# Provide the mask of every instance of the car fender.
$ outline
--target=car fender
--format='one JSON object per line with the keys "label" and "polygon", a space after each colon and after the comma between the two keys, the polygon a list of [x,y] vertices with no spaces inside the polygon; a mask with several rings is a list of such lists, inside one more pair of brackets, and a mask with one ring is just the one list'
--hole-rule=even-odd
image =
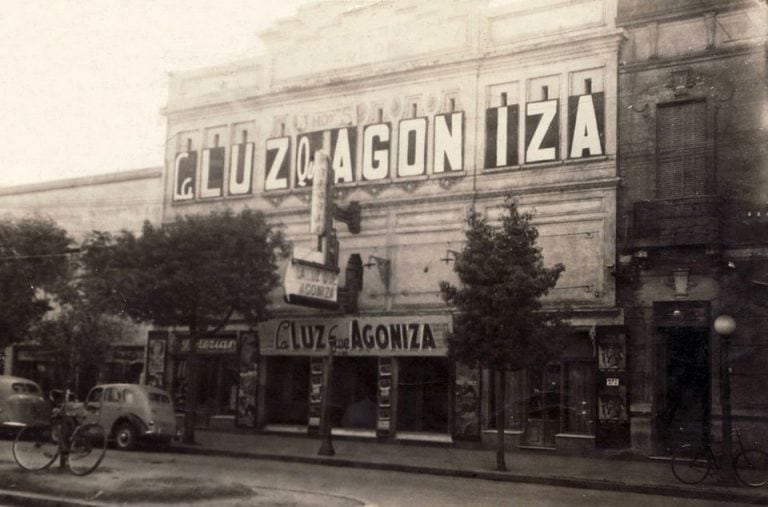
{"label": "car fender", "polygon": [[111,429],[111,434],[114,434],[115,430],[120,424],[124,422],[128,422],[132,424],[139,432],[141,434],[145,433],[149,429],[147,424],[138,416],[132,413],[128,413],[120,416],[114,423]]}

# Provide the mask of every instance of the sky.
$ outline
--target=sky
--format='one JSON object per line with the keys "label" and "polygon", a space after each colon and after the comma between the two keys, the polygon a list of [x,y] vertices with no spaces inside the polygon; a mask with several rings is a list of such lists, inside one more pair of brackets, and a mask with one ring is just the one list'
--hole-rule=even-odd
{"label": "sky", "polygon": [[305,0],[42,0],[0,0],[0,187],[48,181],[128,170],[162,166],[165,137],[165,121],[160,111],[167,99],[168,73],[175,71],[215,65],[256,55],[263,51],[257,32],[272,25],[276,19],[292,15]]}

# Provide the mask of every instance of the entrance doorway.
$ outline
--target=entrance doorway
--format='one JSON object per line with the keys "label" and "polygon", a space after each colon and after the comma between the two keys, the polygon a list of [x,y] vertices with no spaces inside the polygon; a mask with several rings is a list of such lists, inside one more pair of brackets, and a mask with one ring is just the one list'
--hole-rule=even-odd
{"label": "entrance doorway", "polygon": [[290,357],[272,356],[267,358],[266,411],[266,424],[287,424],[306,425],[308,420],[308,411],[310,376],[310,361],[308,357]]}
{"label": "entrance doorway", "polygon": [[331,423],[333,427],[360,429],[375,429],[377,413],[376,396],[378,373],[378,357],[335,357],[333,361],[333,369],[331,415]]}
{"label": "entrance doorway", "polygon": [[448,360],[444,358],[428,358],[404,357],[398,359],[397,424],[398,431],[448,432],[450,399],[449,398],[449,367]]}
{"label": "entrance doorway", "polygon": [[560,422],[561,396],[561,366],[559,362],[550,364],[540,369],[529,370],[528,379],[527,417],[525,425],[524,440],[526,445],[540,447],[556,447],[555,435],[559,432]]}
{"label": "entrance doorway", "polygon": [[660,361],[660,388],[659,405],[657,409],[657,420],[658,442],[663,450],[671,450],[685,441],[704,438],[709,434],[710,400],[709,334],[707,328],[689,327],[659,328],[661,348]]}
{"label": "entrance doorway", "polygon": [[236,396],[239,373],[237,368],[238,364],[235,357],[225,356],[202,357],[198,364],[198,400],[199,422],[208,417],[220,415],[234,415],[236,407]]}

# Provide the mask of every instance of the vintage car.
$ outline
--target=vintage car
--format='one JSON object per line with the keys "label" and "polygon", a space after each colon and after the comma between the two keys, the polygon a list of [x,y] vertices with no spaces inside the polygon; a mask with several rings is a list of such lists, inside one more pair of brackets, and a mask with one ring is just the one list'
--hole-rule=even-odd
{"label": "vintage car", "polygon": [[6,375],[0,375],[0,428],[9,429],[32,425],[44,425],[50,422],[51,409],[49,401],[44,397],[39,385],[33,381],[24,378]]}
{"label": "vintage car", "polygon": [[173,403],[169,394],[161,389],[146,385],[121,383],[97,385],[90,390],[85,401],[85,408],[88,422],[98,422],[106,429],[116,448],[126,450],[134,449],[140,441],[151,441],[167,445],[177,434],[176,421]]}

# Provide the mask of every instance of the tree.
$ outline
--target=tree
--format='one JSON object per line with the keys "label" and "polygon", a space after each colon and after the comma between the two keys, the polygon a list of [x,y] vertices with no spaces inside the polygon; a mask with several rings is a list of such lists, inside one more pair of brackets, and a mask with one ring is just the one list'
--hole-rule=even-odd
{"label": "tree", "polygon": [[217,333],[237,314],[252,326],[268,317],[269,291],[278,285],[277,259],[287,253],[288,246],[281,232],[272,230],[261,213],[247,209],[237,214],[230,211],[216,211],[209,214],[178,217],[172,222],[156,226],[146,222],[139,238],[126,230],[115,237],[105,233],[94,232],[84,246],[82,258],[87,272],[88,293],[102,301],[112,313],[161,326],[183,326],[188,329],[190,346],[187,358],[187,391],[184,442],[193,443],[197,393],[198,361],[196,343],[198,338]]}
{"label": "tree", "polygon": [[70,388],[81,398],[85,395],[89,387],[97,380],[100,369],[107,359],[108,352],[112,344],[119,341],[126,341],[135,334],[135,325],[127,319],[96,312],[84,304],[80,303],[61,307],[34,326],[31,332],[33,339],[43,347],[46,352],[57,359],[53,364],[52,381],[54,386]]}
{"label": "tree", "polygon": [[466,246],[456,259],[454,268],[462,285],[458,288],[445,281],[440,283],[441,294],[445,302],[457,311],[454,317],[453,331],[448,336],[449,354],[453,359],[470,365],[483,367],[495,372],[499,382],[499,388],[496,392],[497,468],[502,471],[506,470],[504,448],[506,372],[539,367],[558,355],[562,351],[567,324],[567,313],[563,311],[546,311],[542,309],[541,297],[547,294],[556,284],[565,267],[561,263],[549,268],[544,267],[541,249],[537,245],[538,230],[531,222],[533,214],[519,212],[516,201],[508,196],[503,207],[504,213],[499,227],[490,224],[485,216],[472,209],[467,218]]}
{"label": "tree", "polygon": [[0,348],[30,338],[30,328],[44,316],[52,307],[50,301],[51,297],[49,291],[67,277],[69,265],[68,254],[72,242],[65,231],[48,218],[31,217],[16,220],[8,219],[0,221]]}

